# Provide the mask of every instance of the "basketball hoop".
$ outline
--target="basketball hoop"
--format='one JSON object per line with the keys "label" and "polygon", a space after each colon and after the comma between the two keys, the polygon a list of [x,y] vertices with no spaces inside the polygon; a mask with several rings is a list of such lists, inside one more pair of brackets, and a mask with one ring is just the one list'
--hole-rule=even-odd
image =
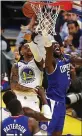
{"label": "basketball hoop", "polygon": [[[38,24],[36,28],[36,32],[41,32],[45,31],[47,34],[56,35],[55,29],[56,21],[58,17],[60,10],[69,10],[71,9],[67,9],[69,6],[68,1],[62,1],[54,2],[54,0],[41,0],[43,1],[39,0],[29,0],[29,2],[31,6],[37,17]],[[69,7],[71,8],[71,6]]]}

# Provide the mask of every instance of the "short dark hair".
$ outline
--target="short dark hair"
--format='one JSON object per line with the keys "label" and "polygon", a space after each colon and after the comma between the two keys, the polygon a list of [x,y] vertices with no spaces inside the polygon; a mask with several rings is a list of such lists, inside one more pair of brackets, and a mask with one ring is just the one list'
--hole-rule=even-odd
{"label": "short dark hair", "polygon": [[8,91],[4,93],[3,97],[3,101],[7,107],[7,105],[12,99],[17,99],[17,97],[14,92],[10,91]]}
{"label": "short dark hair", "polygon": [[9,111],[10,111],[13,116],[17,115],[16,114],[21,112],[22,111],[22,107],[20,101],[16,99],[12,99],[8,104],[7,107]]}
{"label": "short dark hair", "polygon": [[24,45],[25,44],[27,43],[27,40],[22,40],[24,41],[20,42],[19,53],[19,55],[22,48]]}
{"label": "short dark hair", "polygon": [[72,21],[68,21],[67,26],[70,24],[74,24],[76,27],[79,26],[79,25],[77,21],[70,20]]}

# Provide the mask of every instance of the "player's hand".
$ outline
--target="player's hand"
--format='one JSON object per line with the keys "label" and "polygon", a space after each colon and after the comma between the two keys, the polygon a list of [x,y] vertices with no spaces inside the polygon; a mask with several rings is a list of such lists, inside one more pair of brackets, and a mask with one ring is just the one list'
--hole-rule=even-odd
{"label": "player's hand", "polygon": [[31,37],[31,34],[29,33],[25,33],[23,39],[24,37],[25,41],[26,39],[29,44],[32,40]]}
{"label": "player's hand", "polygon": [[27,26],[21,25],[21,27],[20,27],[22,32],[26,32],[27,28]]}
{"label": "player's hand", "polygon": [[26,26],[22,25],[21,24],[21,28],[20,26],[22,32],[26,32],[28,30],[32,30],[31,26],[29,25]]}
{"label": "player's hand", "polygon": [[44,37],[45,47],[49,47],[53,44],[52,43],[49,39],[48,35],[46,31],[46,29],[42,31],[43,39]]}

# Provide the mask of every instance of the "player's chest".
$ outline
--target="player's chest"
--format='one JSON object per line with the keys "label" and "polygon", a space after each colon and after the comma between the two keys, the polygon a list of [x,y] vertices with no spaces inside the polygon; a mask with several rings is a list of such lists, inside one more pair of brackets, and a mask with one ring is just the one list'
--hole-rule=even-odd
{"label": "player's chest", "polygon": [[58,69],[60,72],[61,73],[65,73],[69,71],[70,71],[70,63],[66,62],[59,61],[58,64]]}

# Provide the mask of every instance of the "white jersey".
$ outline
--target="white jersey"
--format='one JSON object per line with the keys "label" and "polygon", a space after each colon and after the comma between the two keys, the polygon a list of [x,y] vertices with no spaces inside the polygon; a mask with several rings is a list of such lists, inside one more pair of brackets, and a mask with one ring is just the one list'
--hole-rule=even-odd
{"label": "white jersey", "polygon": [[9,117],[10,115],[11,117],[11,113],[5,108],[0,108],[0,122]]}
{"label": "white jersey", "polygon": [[35,62],[33,58],[31,61],[26,63],[27,62],[21,61],[19,61],[18,64],[18,71],[19,79],[18,83],[23,86],[31,88],[36,88],[34,87],[42,85],[42,81],[43,73],[44,72],[40,71]]}

